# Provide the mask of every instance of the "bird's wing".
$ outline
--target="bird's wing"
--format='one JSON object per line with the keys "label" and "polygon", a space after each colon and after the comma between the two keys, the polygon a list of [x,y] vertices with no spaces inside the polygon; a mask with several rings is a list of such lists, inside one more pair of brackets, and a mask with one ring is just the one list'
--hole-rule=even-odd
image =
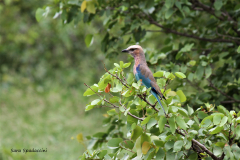
{"label": "bird's wing", "polygon": [[148,67],[148,66],[141,64],[139,64],[136,68],[136,72],[135,76],[137,80],[141,80],[145,87],[149,88],[151,87],[153,91],[157,93],[160,97],[165,99],[165,98],[161,92],[161,91],[155,80],[151,71]]}

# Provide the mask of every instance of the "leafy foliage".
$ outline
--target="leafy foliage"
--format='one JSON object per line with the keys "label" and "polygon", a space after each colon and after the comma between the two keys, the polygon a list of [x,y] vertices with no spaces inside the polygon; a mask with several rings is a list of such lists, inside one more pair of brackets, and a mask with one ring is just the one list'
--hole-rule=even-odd
{"label": "leafy foliage", "polygon": [[[239,132],[240,78],[240,53],[239,49],[240,41],[240,2],[228,0],[224,1],[220,0],[213,1],[205,0],[181,0],[157,1],[159,0],[106,1],[101,0],[97,1],[93,0],[83,1],[71,0],[55,1],[50,7],[55,8],[51,12],[61,14],[61,18],[64,23],[81,22],[88,24],[93,22],[97,19],[102,18],[102,22],[99,26],[99,33],[103,37],[101,43],[101,49],[109,58],[115,56],[128,44],[139,43],[145,48],[148,65],[155,70],[154,76],[160,77],[157,82],[167,98],[163,105],[169,116],[165,118],[163,113],[155,103],[155,99],[150,95],[148,90],[135,82],[132,74],[125,75],[123,69],[128,66],[122,62],[114,64],[115,68],[106,72],[97,84],[90,87],[83,95],[91,95],[97,94],[100,98],[87,105],[86,110],[90,110],[97,106],[108,106],[115,107],[108,112],[107,124],[111,126],[106,133],[99,133],[97,137],[87,137],[91,140],[92,150],[87,151],[83,154],[82,159],[100,158],[111,159],[116,157],[124,159],[140,158],[149,159],[155,158],[160,159],[196,159],[202,157],[202,159],[217,158],[238,159],[239,148],[234,141],[239,139]],[[98,34],[92,36],[86,35],[85,42],[87,46],[91,46],[92,38]],[[108,140],[111,140],[109,148],[114,150],[111,154],[106,148]],[[132,149],[122,146],[128,142],[134,144]],[[127,137],[123,133],[124,125],[128,132]],[[128,116],[126,126],[122,117]],[[104,91],[109,97],[103,95]],[[36,19],[41,19],[38,15]]]}
{"label": "leafy foliage", "polygon": [[[125,74],[124,70],[124,66],[128,66],[121,61],[119,65],[115,63],[116,67],[106,72],[101,78],[99,82],[91,87],[85,84],[88,88],[84,95],[87,96],[98,95],[100,99],[95,99],[86,106],[86,111],[102,106],[114,108],[108,111],[104,124],[108,126],[107,132],[98,132],[92,136],[88,136],[89,144],[88,150],[82,155],[80,159],[150,159],[196,159],[200,158],[205,159],[221,159],[226,158],[237,159],[240,155],[240,149],[237,144],[240,138],[240,112],[229,111],[222,105],[216,106],[208,103],[194,111],[190,106],[184,107],[183,102],[186,104],[186,98],[183,92],[176,87],[162,91],[164,95],[167,99],[162,101],[164,107],[168,115],[166,117],[156,102],[156,99],[149,95],[149,91],[139,83],[134,83],[132,74]],[[167,86],[167,81],[174,83],[177,79],[176,77],[171,80],[168,77],[164,76],[158,80],[158,86]],[[108,93],[104,90],[111,84]],[[177,75],[185,75],[178,71]],[[158,75],[159,71],[153,75]],[[122,131],[126,128],[125,133]]]}

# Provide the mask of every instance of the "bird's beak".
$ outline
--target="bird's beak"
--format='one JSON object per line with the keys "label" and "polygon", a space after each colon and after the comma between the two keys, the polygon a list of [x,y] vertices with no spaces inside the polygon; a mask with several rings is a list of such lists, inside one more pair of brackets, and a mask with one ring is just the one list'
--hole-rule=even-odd
{"label": "bird's beak", "polygon": [[127,51],[129,50],[125,49],[120,52],[129,52]]}

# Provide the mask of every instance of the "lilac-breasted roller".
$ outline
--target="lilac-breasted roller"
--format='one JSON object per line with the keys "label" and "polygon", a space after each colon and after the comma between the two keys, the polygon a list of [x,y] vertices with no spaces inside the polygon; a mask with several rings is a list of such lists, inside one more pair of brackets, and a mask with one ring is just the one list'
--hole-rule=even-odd
{"label": "lilac-breasted roller", "polygon": [[155,77],[154,79],[153,75],[146,62],[145,55],[143,50],[141,46],[137,45],[132,45],[126,49],[122,50],[122,52],[126,52],[130,54],[134,57],[135,63],[133,68],[133,72],[137,81],[139,81],[140,80],[145,87],[150,88],[151,86],[151,94],[156,98],[159,103],[165,114],[166,116],[166,113],[164,109],[160,100],[160,99],[165,98],[161,92],[160,88],[159,87],[156,82]]}

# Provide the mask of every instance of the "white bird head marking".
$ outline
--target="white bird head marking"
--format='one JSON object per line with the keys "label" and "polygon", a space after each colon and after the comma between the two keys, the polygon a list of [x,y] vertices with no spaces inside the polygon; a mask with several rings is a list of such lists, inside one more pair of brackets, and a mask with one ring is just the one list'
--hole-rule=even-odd
{"label": "white bird head marking", "polygon": [[122,52],[126,52],[130,54],[134,57],[141,54],[144,54],[142,47],[139,45],[134,45],[130,46],[126,49],[122,50]]}

